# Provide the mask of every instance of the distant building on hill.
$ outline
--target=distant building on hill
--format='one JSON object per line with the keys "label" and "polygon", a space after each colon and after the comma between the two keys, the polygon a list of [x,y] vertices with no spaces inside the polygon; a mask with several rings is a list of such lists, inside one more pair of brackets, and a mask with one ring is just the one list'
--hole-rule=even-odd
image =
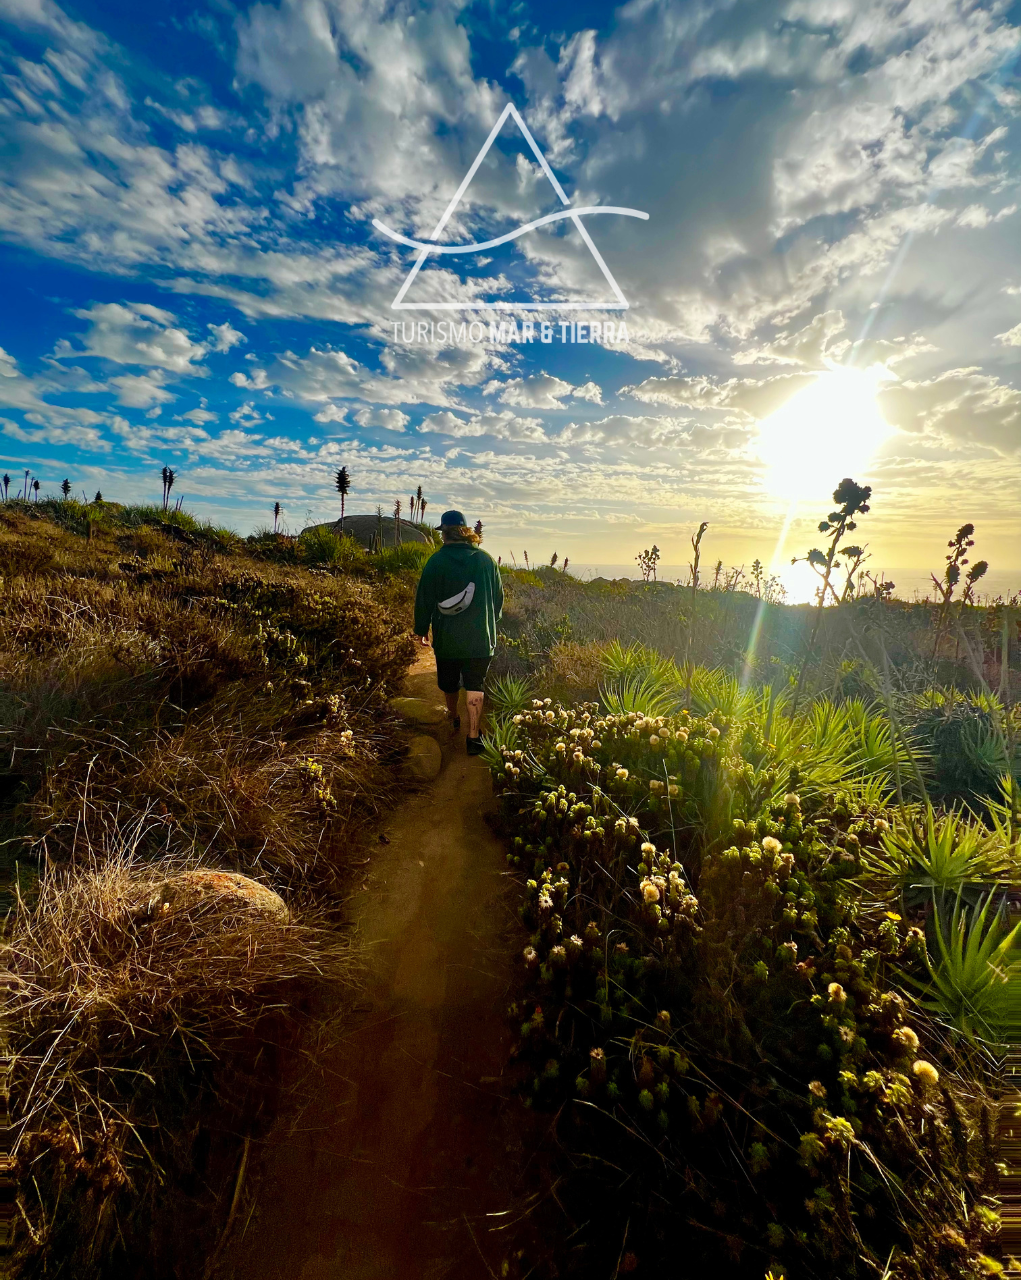
{"label": "distant building on hill", "polygon": [[[380,517],[374,515],[346,515],[343,522],[343,533],[353,538],[368,550],[372,548],[374,540],[382,533],[382,547],[395,546],[395,519],[391,516]],[[400,539],[402,543],[420,543],[431,545],[434,539],[415,525],[405,520],[400,520]],[[341,531],[341,520],[308,527],[302,533],[317,529],[328,530],[339,535]]]}

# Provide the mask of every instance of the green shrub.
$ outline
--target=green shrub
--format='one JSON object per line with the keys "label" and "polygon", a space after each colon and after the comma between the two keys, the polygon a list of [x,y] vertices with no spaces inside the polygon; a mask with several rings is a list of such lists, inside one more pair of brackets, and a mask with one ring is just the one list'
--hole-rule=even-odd
{"label": "green shrub", "polygon": [[[588,1259],[571,1243],[572,1274],[585,1275],[627,1231],[649,1275],[671,1274],[680,1250],[691,1273],[760,1279],[766,1269],[807,1277],[880,1275],[893,1255],[911,1262],[893,1274],[918,1280],[956,1280],[987,1250],[997,1221],[978,1212],[993,1174],[991,1155],[957,1140],[983,1082],[954,1083],[961,1066],[934,1018],[901,996],[904,973],[924,962],[924,935],[885,907],[895,883],[884,867],[861,885],[882,854],[891,823],[864,785],[856,792],[821,780],[889,775],[883,743],[862,740],[862,712],[825,704],[785,719],[789,739],[779,741],[776,700],[762,696],[772,723],[767,736],[756,726],[753,707],[740,716],[603,712],[593,702],[566,708],[538,699],[511,719],[512,734],[493,736],[487,752],[511,845],[508,860],[521,876],[522,918],[529,933],[516,1018],[530,1104],[557,1111],[568,1161],[557,1199],[587,1224]],[[931,1247],[936,1228],[954,1233],[954,1250]]]}
{"label": "green shrub", "polygon": [[372,566],[380,573],[394,575],[407,572],[419,572],[437,547],[417,542],[407,542],[394,547],[385,547],[381,550],[370,555],[369,560]]}
{"label": "green shrub", "polygon": [[970,1040],[983,1042],[997,1052],[1021,1039],[1021,924],[1008,928],[999,906],[992,910],[999,896],[995,891],[987,893],[975,908],[969,911],[960,890],[949,919],[934,930],[936,946],[925,954],[926,981],[914,980],[922,1005]]}
{"label": "green shrub", "polygon": [[171,507],[165,510],[157,504],[121,506],[117,511],[115,520],[128,527],[169,524],[193,534],[199,533],[202,527],[199,521],[188,512]]}
{"label": "green shrub", "polygon": [[303,532],[297,540],[299,555],[302,561],[310,566],[350,569],[367,563],[367,553],[355,539],[347,535],[341,536],[324,526],[317,526]]}
{"label": "green shrub", "polygon": [[301,561],[300,538],[273,531],[269,529],[260,529],[244,540],[248,554],[259,560],[271,561],[282,564],[296,565]]}
{"label": "green shrub", "polygon": [[203,524],[198,531],[198,535],[202,541],[209,544],[217,550],[228,554],[239,550],[243,544],[243,540],[237,532],[229,527],[210,524]]}

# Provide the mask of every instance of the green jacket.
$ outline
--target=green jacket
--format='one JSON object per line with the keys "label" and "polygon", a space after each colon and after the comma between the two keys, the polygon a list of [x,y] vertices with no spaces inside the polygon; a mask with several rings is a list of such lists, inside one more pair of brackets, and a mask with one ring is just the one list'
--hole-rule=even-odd
{"label": "green jacket", "polygon": [[[466,660],[492,656],[495,651],[498,622],[502,616],[503,590],[500,569],[488,553],[467,543],[449,543],[437,550],[425,564],[417,590],[414,625],[415,633],[424,637],[432,625],[434,650],[437,658]],[[439,610],[440,604],[461,597],[460,611],[453,614]],[[471,602],[463,608],[463,595],[472,584]]]}

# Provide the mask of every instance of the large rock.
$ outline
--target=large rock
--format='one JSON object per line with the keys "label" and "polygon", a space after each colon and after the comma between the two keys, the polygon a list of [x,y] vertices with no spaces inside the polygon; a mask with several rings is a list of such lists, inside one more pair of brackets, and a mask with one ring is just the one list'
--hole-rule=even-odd
{"label": "large rock", "polygon": [[[316,529],[322,529],[352,537],[364,547],[369,550],[382,525],[382,547],[392,547],[395,543],[395,522],[392,516],[384,516],[381,521],[376,515],[351,515],[344,518],[342,530],[340,521],[307,527],[303,533]],[[433,539],[427,534],[408,521],[400,520],[400,538],[402,543],[420,543],[432,545]]]}
{"label": "large rock", "polygon": [[254,880],[241,874],[208,869],[196,869],[173,876],[164,883],[149,904],[150,913],[155,915],[188,911],[208,903],[223,911],[266,916],[277,922],[286,923],[290,917],[287,905],[277,893]]}
{"label": "large rock", "polygon": [[448,714],[445,705],[438,705],[419,698],[409,697],[396,697],[390,700],[390,706],[406,723],[420,725],[434,725],[442,723]]}
{"label": "large rock", "polygon": [[427,735],[417,735],[411,740],[406,765],[409,773],[417,780],[427,782],[438,776],[442,767],[442,753],[438,741]]}

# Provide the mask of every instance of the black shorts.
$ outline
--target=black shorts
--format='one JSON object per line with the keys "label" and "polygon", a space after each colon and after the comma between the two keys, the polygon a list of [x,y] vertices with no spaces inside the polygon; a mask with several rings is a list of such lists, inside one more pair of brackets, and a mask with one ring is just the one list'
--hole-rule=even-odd
{"label": "black shorts", "polygon": [[444,692],[457,692],[462,683],[466,691],[482,692],[485,680],[492,659],[488,656],[475,658],[463,659],[436,659],[437,669],[437,681],[439,689]]}

